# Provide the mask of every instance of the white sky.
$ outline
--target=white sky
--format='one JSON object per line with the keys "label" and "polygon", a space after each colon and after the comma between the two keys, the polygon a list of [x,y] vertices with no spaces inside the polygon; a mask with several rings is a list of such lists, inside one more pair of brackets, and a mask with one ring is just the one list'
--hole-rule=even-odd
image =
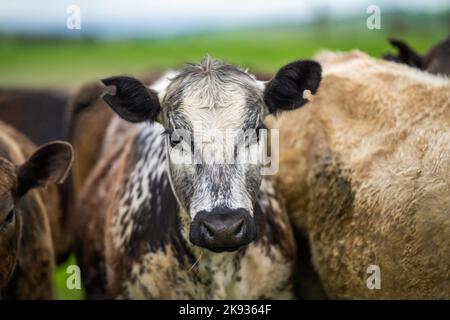
{"label": "white sky", "polygon": [[0,0],[0,31],[37,33],[42,34],[62,34],[66,32],[67,7],[72,4],[78,5],[81,9],[81,25],[83,34],[90,35],[100,35],[108,37],[124,37],[129,36],[182,34],[191,32],[215,29],[221,29],[250,26],[270,26],[276,24],[287,24],[307,22],[311,20],[324,9],[331,16],[338,17],[366,15],[366,7],[371,4],[379,5],[382,11],[395,9],[433,12],[450,8],[450,0],[288,0],[38,0]]}

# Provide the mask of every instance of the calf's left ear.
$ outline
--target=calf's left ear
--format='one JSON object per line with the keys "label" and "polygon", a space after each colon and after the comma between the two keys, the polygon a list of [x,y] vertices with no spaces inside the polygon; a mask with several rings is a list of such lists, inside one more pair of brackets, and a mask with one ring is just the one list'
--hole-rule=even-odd
{"label": "calf's left ear", "polygon": [[275,114],[281,111],[288,110],[293,110],[302,106],[309,101],[303,97],[304,90],[310,90],[313,95],[317,92],[321,79],[322,70],[320,64],[311,60],[299,60],[286,65],[278,71],[274,78],[267,83],[264,94],[264,101],[268,109],[269,113]]}
{"label": "calf's left ear", "polygon": [[18,181],[17,192],[19,197],[27,193],[30,189],[42,186],[49,182],[62,183],[65,179],[71,167],[73,160],[73,151],[72,146],[68,143],[59,141],[55,141],[46,144],[37,149],[25,163],[18,167],[17,173]]}
{"label": "calf's left ear", "polygon": [[157,117],[161,109],[158,96],[156,92],[148,88],[137,79],[125,76],[117,76],[101,80],[107,86],[116,86],[116,95],[106,94],[101,98],[121,117],[130,122],[136,123],[148,120],[156,120]]}

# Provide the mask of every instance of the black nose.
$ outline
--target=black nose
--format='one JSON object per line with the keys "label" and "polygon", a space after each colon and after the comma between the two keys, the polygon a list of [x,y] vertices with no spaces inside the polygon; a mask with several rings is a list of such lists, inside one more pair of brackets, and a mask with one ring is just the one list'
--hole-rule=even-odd
{"label": "black nose", "polygon": [[231,251],[237,250],[238,248],[251,242],[256,236],[255,224],[253,219],[247,210],[241,209],[216,208],[211,211],[201,211],[197,213],[191,225],[190,232],[190,241],[194,244],[209,249],[214,252]]}

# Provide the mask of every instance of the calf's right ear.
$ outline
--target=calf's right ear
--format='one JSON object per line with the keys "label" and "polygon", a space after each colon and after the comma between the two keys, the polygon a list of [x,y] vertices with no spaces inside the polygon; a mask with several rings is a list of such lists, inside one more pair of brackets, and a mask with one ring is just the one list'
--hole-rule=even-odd
{"label": "calf's right ear", "polygon": [[46,144],[37,149],[24,164],[18,167],[17,172],[18,181],[17,190],[18,196],[20,197],[27,193],[31,189],[45,185],[49,182],[62,183],[66,177],[71,167],[73,160],[73,150],[71,145],[67,142],[55,141]]}
{"label": "calf's right ear", "polygon": [[130,122],[137,123],[149,120],[156,120],[157,117],[161,109],[157,93],[149,88],[148,88],[137,79],[125,76],[118,76],[100,80],[107,86],[116,86],[116,95],[106,94],[101,98],[122,118]]}

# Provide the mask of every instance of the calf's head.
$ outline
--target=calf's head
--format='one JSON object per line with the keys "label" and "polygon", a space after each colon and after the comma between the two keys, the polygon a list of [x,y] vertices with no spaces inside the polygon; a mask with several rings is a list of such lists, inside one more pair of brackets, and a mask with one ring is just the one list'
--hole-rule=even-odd
{"label": "calf's head", "polygon": [[116,86],[116,95],[106,94],[103,98],[110,107],[124,119],[132,122],[159,121],[165,129],[169,175],[175,195],[189,217],[183,227],[189,228],[189,239],[194,244],[215,251],[232,251],[252,241],[256,235],[254,216],[254,207],[261,180],[261,154],[266,142],[260,135],[264,116],[300,107],[308,101],[303,96],[304,90],[317,91],[321,77],[321,66],[313,61],[296,61],[281,68],[273,79],[265,83],[256,80],[254,76],[238,68],[207,57],[199,64],[189,65],[179,71],[157,92],[144,86],[136,79],[121,76],[104,79],[103,84]]}
{"label": "calf's head", "polygon": [[23,225],[22,220],[22,216],[19,208],[21,199],[29,190],[44,185],[49,182],[61,183],[64,179],[71,165],[73,157],[71,145],[63,142],[51,142],[37,149],[31,157],[22,165],[16,166],[5,158],[0,157],[0,288],[5,286],[14,269],[20,248],[21,232],[22,228],[33,228],[33,226]]}

